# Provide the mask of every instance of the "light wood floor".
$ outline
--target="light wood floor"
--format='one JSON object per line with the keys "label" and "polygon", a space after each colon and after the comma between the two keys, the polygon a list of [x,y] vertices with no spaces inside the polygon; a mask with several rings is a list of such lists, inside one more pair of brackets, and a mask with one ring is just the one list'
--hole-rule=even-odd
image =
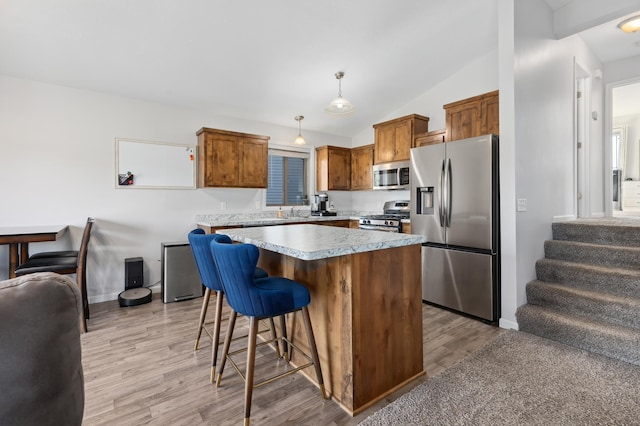
{"label": "light wood floor", "polygon": [[[164,305],[155,294],[151,303],[135,307],[120,308],[116,301],[91,305],[90,331],[82,336],[86,399],[83,425],[235,425],[242,424],[244,383],[227,362],[220,389],[209,383],[209,369],[211,353],[211,340],[203,333],[199,351],[192,350],[202,298]],[[357,416],[351,417],[331,400],[322,400],[318,388],[298,373],[254,390],[251,425],[354,425],[423,381],[440,373],[500,333],[499,328],[423,304],[424,364],[427,376],[410,384]],[[256,379],[270,373],[278,362],[272,350],[264,345],[259,351],[256,361]],[[248,321],[239,316],[235,335],[239,335]],[[210,304],[210,318],[216,305],[213,299]],[[242,364],[244,353],[238,360]],[[222,329],[226,332],[226,320]]]}

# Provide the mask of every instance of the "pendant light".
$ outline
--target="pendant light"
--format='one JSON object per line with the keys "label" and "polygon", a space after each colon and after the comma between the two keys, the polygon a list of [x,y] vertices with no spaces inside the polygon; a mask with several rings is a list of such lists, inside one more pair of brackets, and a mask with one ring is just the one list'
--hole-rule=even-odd
{"label": "pendant light", "polygon": [[331,115],[336,115],[341,116],[350,114],[354,112],[354,108],[353,104],[346,99],[342,97],[341,88],[341,81],[344,76],[344,72],[339,71],[335,75],[336,79],[338,79],[339,85],[338,97],[331,101],[331,102],[325,110],[325,112]]}
{"label": "pendant light", "polygon": [[630,33],[640,30],[640,15],[636,15],[619,23],[618,26],[623,32]]}
{"label": "pendant light", "polygon": [[301,122],[304,118],[304,116],[298,115],[300,116],[296,116],[295,119],[298,122],[299,126],[299,133],[294,142],[295,144],[300,145],[304,145],[306,142],[302,136],[301,133]]}

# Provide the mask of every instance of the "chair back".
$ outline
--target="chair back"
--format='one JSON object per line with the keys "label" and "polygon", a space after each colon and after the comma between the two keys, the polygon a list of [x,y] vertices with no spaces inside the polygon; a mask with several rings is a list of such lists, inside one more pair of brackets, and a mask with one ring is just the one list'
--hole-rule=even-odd
{"label": "chair back", "polygon": [[210,247],[210,243],[216,239],[222,243],[229,244],[232,242],[228,236],[219,234],[206,234],[203,230],[198,228],[193,230],[188,234],[188,238],[190,245],[202,283],[208,288],[214,291],[224,291],[220,282]]}
{"label": "chair back", "polygon": [[[95,219],[92,217],[88,217],[83,233],[81,243],[78,254],[77,273],[82,275],[83,278],[86,282],[86,263],[88,252],[88,247],[92,229]],[[79,282],[82,280],[78,280]]]}
{"label": "chair back", "polygon": [[[243,315],[261,318],[275,316],[288,312],[293,303],[293,298],[290,292],[276,288],[263,288],[256,284],[255,271],[259,256],[259,250],[256,246],[249,244],[225,244],[215,239],[209,244],[216,267],[228,302],[235,311]],[[257,282],[261,284],[270,280],[277,280],[277,278],[264,278]]]}

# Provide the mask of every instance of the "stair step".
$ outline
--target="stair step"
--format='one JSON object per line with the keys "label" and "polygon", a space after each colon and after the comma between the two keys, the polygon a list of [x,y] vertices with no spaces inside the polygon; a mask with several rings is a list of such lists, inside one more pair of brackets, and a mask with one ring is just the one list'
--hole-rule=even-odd
{"label": "stair step", "polygon": [[527,284],[526,291],[528,303],[559,311],[572,315],[584,317],[590,319],[608,322],[624,326],[633,327],[640,330],[640,297],[625,297],[573,288],[562,284],[550,283],[536,280]]}
{"label": "stair step", "polygon": [[635,297],[640,294],[640,270],[608,267],[595,265],[590,265],[560,260],[543,258],[536,261],[536,275],[538,280],[553,283],[559,283],[589,291],[601,292],[613,295]]}
{"label": "stair step", "polygon": [[546,258],[613,267],[630,268],[640,269],[640,247],[627,247],[558,240],[550,240],[544,242],[545,256]]}
{"label": "stair step", "polygon": [[640,330],[614,324],[590,320],[562,313],[539,306],[527,304],[519,307],[516,313],[516,318],[519,325],[519,330],[563,343],[572,346],[640,366]]}
{"label": "stair step", "polygon": [[605,219],[600,218],[596,219],[583,219],[564,222],[552,223],[553,240],[566,240],[598,244],[623,246],[632,247],[640,247],[640,219],[634,218],[609,218]]}

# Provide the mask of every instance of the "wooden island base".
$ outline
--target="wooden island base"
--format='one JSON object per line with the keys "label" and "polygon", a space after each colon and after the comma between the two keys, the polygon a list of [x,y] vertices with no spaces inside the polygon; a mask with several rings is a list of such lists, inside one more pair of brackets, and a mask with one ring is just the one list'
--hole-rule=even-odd
{"label": "wooden island base", "polygon": [[[306,285],[311,293],[310,314],[325,384],[327,391],[349,414],[355,415],[399,388],[424,374],[423,359],[421,299],[421,245],[409,245],[316,260],[303,260],[261,248],[259,265],[271,275],[288,277]],[[289,316],[288,333],[301,348],[308,348],[301,315]],[[291,363],[300,364],[307,361],[294,351]],[[310,367],[302,371],[315,383],[315,371]]]}

